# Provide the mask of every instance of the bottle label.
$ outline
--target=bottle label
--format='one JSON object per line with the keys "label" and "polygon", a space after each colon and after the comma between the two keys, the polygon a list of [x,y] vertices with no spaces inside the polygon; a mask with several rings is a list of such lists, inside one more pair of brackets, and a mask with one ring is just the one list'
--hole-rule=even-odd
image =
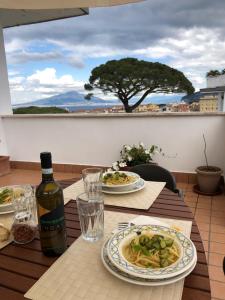
{"label": "bottle label", "polygon": [[42,169],[42,174],[46,175],[51,174],[53,174],[53,169],[51,168],[47,168],[49,169]]}
{"label": "bottle label", "polygon": [[63,203],[62,203],[53,210],[50,211],[44,208],[39,205],[39,209],[40,225],[40,230],[43,231],[60,231],[64,229],[65,228],[64,211],[64,207]]}

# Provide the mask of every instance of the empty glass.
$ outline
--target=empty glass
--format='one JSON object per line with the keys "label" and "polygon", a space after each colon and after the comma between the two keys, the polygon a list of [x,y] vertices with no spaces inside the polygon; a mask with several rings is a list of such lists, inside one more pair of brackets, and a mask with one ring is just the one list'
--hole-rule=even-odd
{"label": "empty glass", "polygon": [[15,242],[20,244],[24,244],[28,243],[34,239],[36,234],[36,212],[35,205],[34,192],[32,186],[28,185],[14,187],[13,192],[13,204],[15,212],[14,215],[14,219],[12,229],[13,238]]}
{"label": "empty glass", "polygon": [[87,168],[82,171],[82,175],[84,184],[84,188],[85,192],[89,195],[89,197],[95,198],[94,197],[98,198],[102,193],[102,178],[103,170],[100,168]]}
{"label": "empty glass", "polygon": [[83,193],[78,196],[76,200],[77,204],[78,211],[82,236],[85,240],[93,242],[98,240],[102,238],[103,237],[104,227],[104,203],[101,194],[97,199],[96,194],[94,198],[93,198],[86,193]]}

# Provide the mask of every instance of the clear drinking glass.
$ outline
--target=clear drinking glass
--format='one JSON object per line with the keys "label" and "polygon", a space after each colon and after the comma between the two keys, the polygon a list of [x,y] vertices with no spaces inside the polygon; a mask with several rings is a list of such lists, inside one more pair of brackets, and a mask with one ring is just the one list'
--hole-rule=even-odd
{"label": "clear drinking glass", "polygon": [[87,168],[82,171],[82,175],[84,184],[84,188],[85,192],[89,195],[89,197],[95,198],[94,197],[98,198],[102,193],[102,180],[103,170],[100,168]]}
{"label": "clear drinking glass", "polygon": [[93,242],[98,240],[102,238],[103,237],[104,229],[104,205],[103,198],[100,194],[98,198],[95,196],[93,199],[89,194],[85,193],[81,193],[83,194],[78,195],[77,199],[76,199],[79,217],[81,230],[83,239],[89,241]]}
{"label": "clear drinking glass", "polygon": [[35,238],[37,226],[36,221],[36,216],[35,205],[34,192],[32,186],[28,185],[21,186],[15,187],[14,186],[13,197],[14,215],[14,219],[12,227],[12,231],[14,242],[21,244],[25,244],[31,242]]}

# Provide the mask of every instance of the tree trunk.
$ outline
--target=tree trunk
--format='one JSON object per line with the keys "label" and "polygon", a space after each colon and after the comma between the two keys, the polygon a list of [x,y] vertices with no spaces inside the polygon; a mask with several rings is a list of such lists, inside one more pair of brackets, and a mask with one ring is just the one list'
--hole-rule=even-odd
{"label": "tree trunk", "polygon": [[124,107],[126,112],[128,113],[132,113],[133,110],[131,106],[129,106],[128,101],[127,102],[123,102]]}

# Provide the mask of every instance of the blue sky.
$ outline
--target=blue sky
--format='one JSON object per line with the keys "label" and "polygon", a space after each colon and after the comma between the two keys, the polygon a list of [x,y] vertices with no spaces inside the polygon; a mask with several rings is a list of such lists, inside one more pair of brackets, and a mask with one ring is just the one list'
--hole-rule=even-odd
{"label": "blue sky", "polygon": [[[125,57],[133,57],[150,61],[158,61],[169,65],[183,72],[193,84],[197,90],[206,86],[205,73],[211,69],[223,69],[225,65],[225,23],[225,4],[223,0],[217,0],[213,2],[208,0],[176,0],[172,2],[167,0],[148,0],[143,2],[116,7],[90,9],[90,15],[45,23],[5,29],[4,34],[12,102],[19,103],[43,98],[72,90],[84,93],[83,84],[87,82],[92,69],[100,64],[112,59],[119,59]],[[96,91],[96,95],[104,99],[113,99],[112,95],[103,95],[100,91]]]}

